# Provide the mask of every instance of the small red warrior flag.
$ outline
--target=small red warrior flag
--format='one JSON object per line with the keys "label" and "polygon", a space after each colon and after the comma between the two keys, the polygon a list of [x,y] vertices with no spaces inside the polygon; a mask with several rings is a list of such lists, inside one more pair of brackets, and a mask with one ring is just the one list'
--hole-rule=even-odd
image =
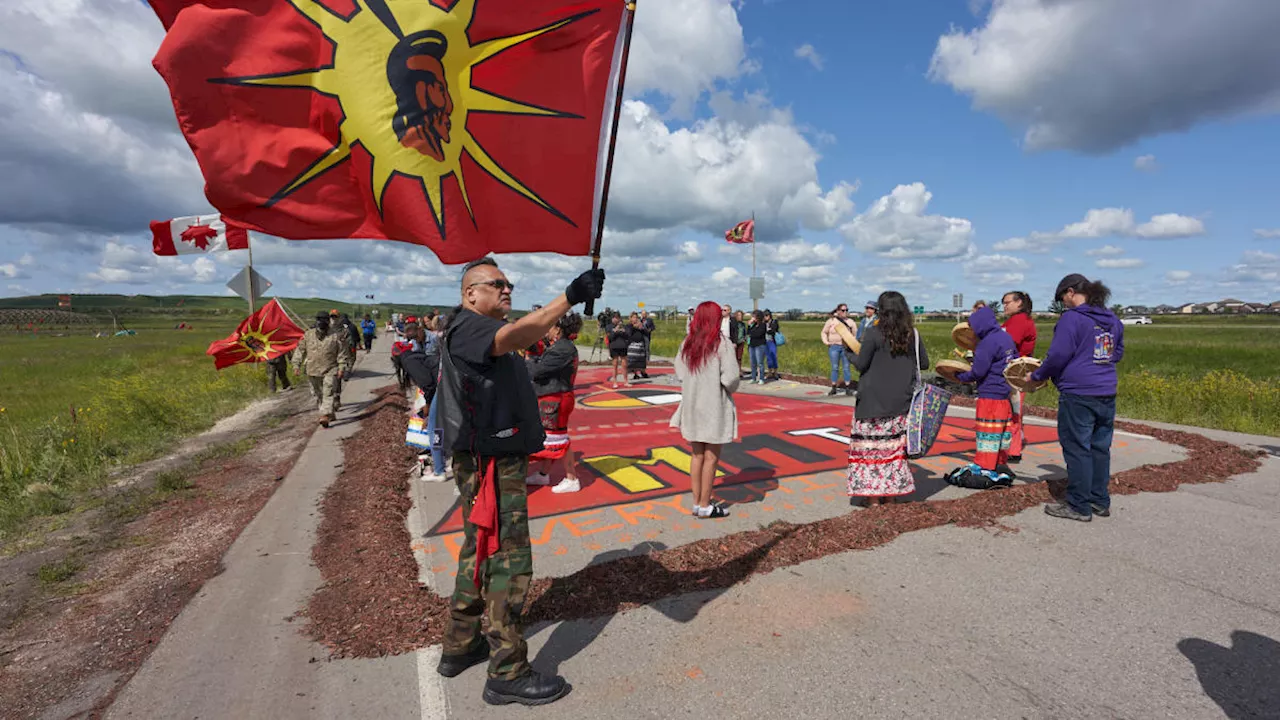
{"label": "small red warrior flag", "polygon": [[589,254],[600,206],[628,12],[620,0],[149,0],[168,32],[152,63],[169,86],[179,125],[202,168],[208,200],[225,216],[254,230],[288,239],[356,238],[400,241],[427,246],[445,263],[464,263],[494,252],[551,252],[579,256]]}
{"label": "small red warrior flag", "polygon": [[153,251],[155,255],[168,256],[228,250],[248,249],[249,245],[248,231],[244,227],[234,223],[225,221],[218,215],[206,215],[176,218],[168,221],[154,221],[149,224],[153,235]]}
{"label": "small red warrior flag", "polygon": [[738,244],[746,244],[754,242],[754,219],[736,224],[732,229],[725,232],[725,238],[727,242]]}
{"label": "small red warrior flag", "polygon": [[219,370],[234,364],[262,362],[277,357],[295,349],[305,332],[289,319],[277,300],[273,299],[243,321],[232,335],[223,340],[213,342],[205,353],[215,358],[215,367]]}

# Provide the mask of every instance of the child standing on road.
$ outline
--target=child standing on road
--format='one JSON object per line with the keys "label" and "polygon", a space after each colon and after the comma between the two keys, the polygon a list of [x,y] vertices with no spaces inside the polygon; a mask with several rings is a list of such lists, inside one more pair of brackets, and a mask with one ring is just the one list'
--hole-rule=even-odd
{"label": "child standing on road", "polygon": [[976,415],[976,445],[974,461],[948,474],[946,478],[948,483],[966,488],[983,489],[994,487],[1006,487],[1012,483],[1014,474],[1007,464],[1011,438],[1012,406],[1010,400],[1011,389],[1003,374],[1008,362],[1019,355],[1010,335],[1000,327],[992,309],[984,305],[973,311],[968,318],[969,326],[979,338],[971,370],[956,375],[956,381],[963,383],[976,383],[978,387]]}

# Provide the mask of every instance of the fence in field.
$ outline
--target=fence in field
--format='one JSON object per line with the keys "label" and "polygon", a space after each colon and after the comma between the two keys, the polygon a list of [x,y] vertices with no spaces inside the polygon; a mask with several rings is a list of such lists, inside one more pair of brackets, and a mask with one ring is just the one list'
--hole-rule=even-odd
{"label": "fence in field", "polygon": [[54,327],[76,325],[90,325],[95,323],[95,318],[86,314],[62,310],[48,309],[0,309],[0,328],[7,328],[12,327],[18,330],[27,330],[30,326],[39,327]]}

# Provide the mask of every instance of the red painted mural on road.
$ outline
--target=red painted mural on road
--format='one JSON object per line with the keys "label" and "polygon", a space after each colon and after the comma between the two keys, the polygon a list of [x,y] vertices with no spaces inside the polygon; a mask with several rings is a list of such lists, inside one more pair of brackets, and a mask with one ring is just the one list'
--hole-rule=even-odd
{"label": "red painted mural on road", "polygon": [[[624,505],[689,492],[689,446],[668,423],[680,398],[679,385],[641,384],[616,390],[601,381],[608,378],[608,369],[583,369],[575,390],[577,405],[571,419],[571,438],[578,457],[577,473],[583,485],[580,493],[553,494],[548,487],[529,487],[529,516],[534,519],[598,508]],[[847,466],[848,434],[852,417],[852,405],[813,402],[759,394],[738,393],[734,398],[738,413],[740,441],[723,446],[715,494],[719,498],[733,504],[737,490],[756,494],[760,482],[842,469]],[[948,418],[930,456],[970,456],[974,450],[974,420],[967,418]],[[1033,424],[1026,427],[1028,445],[1057,442],[1055,429]],[[456,506],[428,533],[433,535],[461,530],[460,509]]]}

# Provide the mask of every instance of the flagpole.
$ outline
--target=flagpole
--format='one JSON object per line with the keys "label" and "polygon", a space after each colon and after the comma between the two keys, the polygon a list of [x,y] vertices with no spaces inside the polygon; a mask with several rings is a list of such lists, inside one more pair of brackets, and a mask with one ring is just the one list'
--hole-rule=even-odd
{"label": "flagpole", "polygon": [[247,241],[246,246],[248,253],[248,299],[251,316],[256,311],[255,307],[254,296],[253,271],[252,256],[252,245],[251,241]]}
{"label": "flagpole", "polygon": [[[751,217],[753,230],[752,237],[752,279],[756,278],[756,241],[754,231],[754,210]],[[758,298],[753,297],[753,312],[758,310]]]}
{"label": "flagpole", "polygon": [[[610,139],[602,190],[600,211],[591,253],[592,261],[592,271],[599,268],[603,232],[605,224],[607,205],[624,89],[636,4],[636,0],[628,0],[625,7],[626,17],[624,44],[620,64],[618,83],[613,111]],[[594,298],[588,298],[584,310],[585,317],[589,318],[594,315]]]}

